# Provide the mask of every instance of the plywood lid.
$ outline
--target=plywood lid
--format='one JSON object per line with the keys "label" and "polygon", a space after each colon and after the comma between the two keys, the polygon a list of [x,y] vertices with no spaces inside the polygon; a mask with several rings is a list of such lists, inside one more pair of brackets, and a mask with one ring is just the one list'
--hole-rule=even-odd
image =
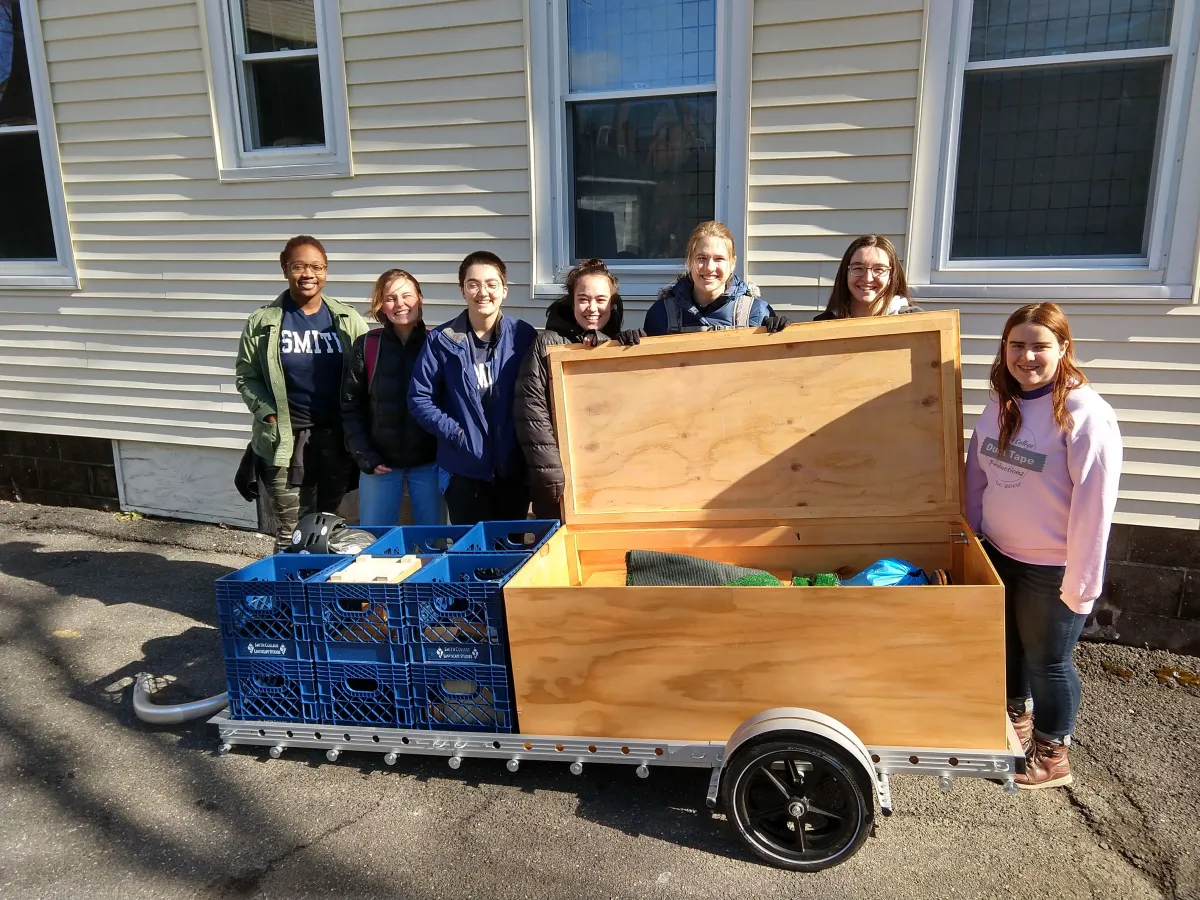
{"label": "plywood lid", "polygon": [[564,513],[567,524],[703,523],[956,514],[961,511],[962,428],[958,314],[952,311],[795,325],[771,336],[761,330],[700,333],[646,339],[637,348],[608,344],[592,349],[564,346],[549,347],[553,413],[565,471]]}

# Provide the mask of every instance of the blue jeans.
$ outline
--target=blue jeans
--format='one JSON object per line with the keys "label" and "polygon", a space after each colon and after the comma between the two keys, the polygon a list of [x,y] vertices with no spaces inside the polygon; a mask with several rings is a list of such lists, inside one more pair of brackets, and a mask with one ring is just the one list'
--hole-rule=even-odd
{"label": "blue jeans", "polygon": [[438,485],[435,464],[394,470],[385,474],[360,474],[359,487],[359,520],[361,525],[396,525],[399,519],[405,484],[407,483],[414,525],[436,525],[445,523],[444,504]]}
{"label": "blue jeans", "polygon": [[984,546],[1005,587],[1007,670],[1008,703],[1015,704],[1032,699],[1035,731],[1044,739],[1060,740],[1073,734],[1081,695],[1081,682],[1073,662],[1073,651],[1086,621],[1086,615],[1076,613],[1061,600],[1060,591],[1064,574],[1064,567],[1032,565],[1012,559],[985,542]]}

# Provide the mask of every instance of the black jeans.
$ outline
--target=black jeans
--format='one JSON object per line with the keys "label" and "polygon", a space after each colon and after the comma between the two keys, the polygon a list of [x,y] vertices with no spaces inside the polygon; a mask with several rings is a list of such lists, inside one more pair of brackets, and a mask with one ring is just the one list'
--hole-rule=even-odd
{"label": "black jeans", "polygon": [[287,487],[288,466],[274,466],[263,460],[259,460],[259,475],[271,507],[272,517],[276,526],[276,551],[280,552],[290,546],[292,534],[300,517],[316,512],[336,512],[358,472],[357,468],[345,447],[342,428],[313,428],[305,456],[304,481],[301,487]]}
{"label": "black jeans", "polygon": [[527,518],[530,502],[529,491],[524,472],[516,476],[504,478],[498,477],[491,482],[451,474],[444,496],[451,524],[470,525],[489,520],[515,520]]}
{"label": "black jeans", "polygon": [[1081,682],[1073,662],[1073,651],[1086,621],[1086,615],[1076,613],[1061,600],[1060,591],[1064,574],[1064,567],[1031,565],[1012,559],[985,541],[984,546],[1005,587],[1007,670],[1007,690],[1009,702],[1015,704],[1032,698],[1035,729],[1041,737],[1059,739],[1073,734],[1081,695]]}

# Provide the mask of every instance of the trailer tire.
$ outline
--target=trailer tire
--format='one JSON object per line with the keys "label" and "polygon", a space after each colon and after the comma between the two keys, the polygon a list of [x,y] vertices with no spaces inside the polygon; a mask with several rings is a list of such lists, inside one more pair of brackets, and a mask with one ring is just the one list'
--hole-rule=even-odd
{"label": "trailer tire", "polygon": [[823,740],[797,735],[781,739],[768,739],[740,748],[725,768],[722,779],[723,806],[743,844],[758,857],[776,867],[812,873],[842,863],[857,851],[871,832],[874,815],[873,797],[863,786],[858,764],[840,749]]}

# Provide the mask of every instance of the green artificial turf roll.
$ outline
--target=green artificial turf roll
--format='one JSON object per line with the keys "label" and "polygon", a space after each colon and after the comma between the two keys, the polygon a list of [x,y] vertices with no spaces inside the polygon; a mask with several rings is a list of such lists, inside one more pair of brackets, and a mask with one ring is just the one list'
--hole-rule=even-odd
{"label": "green artificial turf roll", "polygon": [[781,586],[782,582],[777,577],[766,572],[761,572],[742,576],[732,581],[728,582],[726,586]]}

